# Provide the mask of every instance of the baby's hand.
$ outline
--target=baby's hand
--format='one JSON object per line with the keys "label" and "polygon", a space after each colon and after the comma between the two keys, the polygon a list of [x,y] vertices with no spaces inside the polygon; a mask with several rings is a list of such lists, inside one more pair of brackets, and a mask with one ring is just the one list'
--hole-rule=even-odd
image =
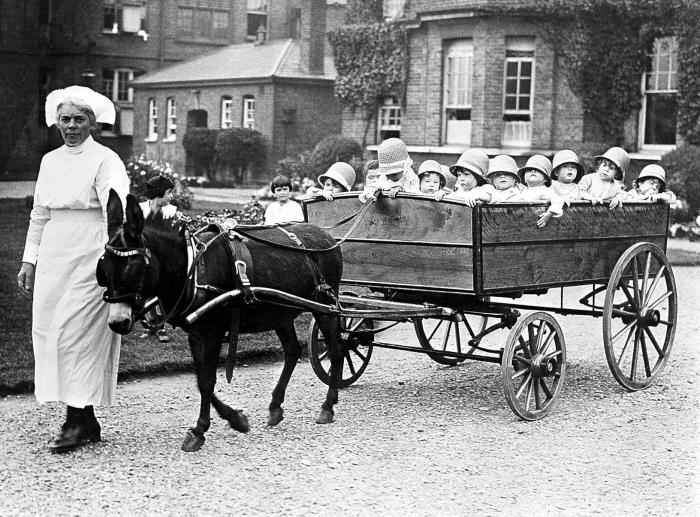
{"label": "baby's hand", "polygon": [[395,199],[398,192],[403,191],[403,187],[399,186],[393,186],[388,190],[387,194],[389,198]]}
{"label": "baby's hand", "polygon": [[434,199],[437,201],[441,201],[447,194],[448,193],[444,190],[439,190],[434,193]]}
{"label": "baby's hand", "polygon": [[537,227],[540,228],[544,227],[552,216],[552,212],[546,211],[539,218],[537,222]]}
{"label": "baby's hand", "polygon": [[479,203],[479,199],[472,195],[467,195],[464,200],[465,204],[470,207],[474,207]]}
{"label": "baby's hand", "polygon": [[598,205],[596,204],[602,205],[603,203],[603,202],[602,198],[592,196],[590,199],[592,205]]}
{"label": "baby's hand", "polygon": [[610,201],[609,208],[612,210],[623,205],[621,196],[618,194],[613,197]]}
{"label": "baby's hand", "polygon": [[367,186],[363,191],[358,197],[358,198],[362,203],[366,203],[370,201],[376,201],[380,193],[379,187]]}
{"label": "baby's hand", "polygon": [[334,199],[333,196],[332,192],[324,190],[321,190],[318,194],[328,201],[332,201]]}

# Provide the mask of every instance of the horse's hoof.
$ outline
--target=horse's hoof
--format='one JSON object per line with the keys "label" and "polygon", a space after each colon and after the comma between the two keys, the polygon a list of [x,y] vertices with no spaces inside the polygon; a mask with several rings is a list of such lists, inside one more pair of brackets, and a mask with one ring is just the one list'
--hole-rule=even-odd
{"label": "horse's hoof", "polygon": [[280,406],[280,408],[270,410],[267,424],[270,428],[277,425],[284,419],[283,410]]}
{"label": "horse's hoof", "polygon": [[334,422],[334,411],[332,410],[322,409],[319,415],[316,420],[316,424],[329,424]]}
{"label": "horse's hoof", "polygon": [[195,452],[201,449],[205,441],[205,436],[195,434],[192,430],[188,430],[184,441],[182,445],[181,449],[186,452]]}
{"label": "horse's hoof", "polygon": [[234,415],[229,421],[230,427],[239,432],[244,433],[249,432],[249,425],[248,418],[244,415],[242,411],[234,411]]}

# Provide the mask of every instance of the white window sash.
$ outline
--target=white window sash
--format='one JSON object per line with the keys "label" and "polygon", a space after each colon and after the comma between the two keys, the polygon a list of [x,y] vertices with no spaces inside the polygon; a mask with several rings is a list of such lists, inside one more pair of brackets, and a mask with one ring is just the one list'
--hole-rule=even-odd
{"label": "white window sash", "polygon": [[243,127],[246,128],[254,129],[255,121],[255,98],[248,98],[244,99],[243,122]]}
{"label": "white window sash", "polygon": [[[523,115],[532,114],[533,106],[534,78],[534,57],[506,57],[504,73],[504,84],[503,89],[504,93],[503,100],[503,113],[508,114]],[[521,86],[521,81],[526,77],[521,74],[522,63],[529,62],[531,65],[530,70],[531,70],[529,78],[530,82],[530,91],[526,94],[522,94],[520,90]],[[519,109],[521,108],[509,109],[506,108],[506,98],[516,98],[516,106],[519,106],[521,97],[528,97],[529,100],[527,109]],[[516,93],[507,93],[506,86],[509,79],[516,79]],[[507,75],[508,63],[518,63],[517,75],[513,76]]]}

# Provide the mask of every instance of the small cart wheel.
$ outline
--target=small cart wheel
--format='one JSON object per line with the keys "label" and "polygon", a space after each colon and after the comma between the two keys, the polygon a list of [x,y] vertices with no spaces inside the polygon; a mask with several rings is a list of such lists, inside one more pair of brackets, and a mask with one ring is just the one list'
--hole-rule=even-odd
{"label": "small cart wheel", "polygon": [[608,283],[603,311],[603,338],[607,362],[614,377],[621,386],[630,391],[637,391],[648,387],[658,378],[666,364],[673,344],[677,317],[677,291],[674,276],[667,258],[660,248],[650,243],[639,243],[630,247],[620,258],[614,268]]}
{"label": "small cart wheel", "polygon": [[[344,388],[353,384],[364,372],[372,355],[373,329],[374,325],[372,319],[341,317],[341,337],[343,348],[344,360],[342,364],[341,379],[338,388]],[[309,359],[313,370],[321,381],[330,386],[330,369],[331,365],[325,339],[316,321],[312,318],[310,328],[310,336],[308,346]]]}
{"label": "small cart wheel", "polygon": [[502,378],[505,396],[508,404],[514,413],[523,420],[533,421],[543,418],[551,411],[563,386],[566,375],[566,352],[564,336],[558,323],[550,314],[543,312],[532,312],[520,320],[510,331],[502,357]]}
{"label": "small cart wheel", "polygon": [[486,328],[488,318],[481,316],[468,314],[463,312],[457,312],[450,318],[418,318],[414,320],[414,326],[417,337],[422,348],[428,351],[427,355],[435,362],[446,365],[455,365],[465,360],[465,358],[446,356],[441,352],[451,352],[465,354],[472,353],[475,348],[469,345],[469,341]]}

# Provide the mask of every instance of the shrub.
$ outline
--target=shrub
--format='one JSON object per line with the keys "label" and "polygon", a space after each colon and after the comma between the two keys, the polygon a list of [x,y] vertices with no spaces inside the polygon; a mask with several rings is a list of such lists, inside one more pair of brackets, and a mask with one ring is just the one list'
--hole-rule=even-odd
{"label": "shrub", "polygon": [[244,175],[249,169],[264,165],[266,157],[266,147],[263,135],[258,131],[247,128],[233,128],[218,131],[215,148],[218,167],[224,167],[232,173],[235,180],[239,183],[245,182]]}
{"label": "shrub", "polygon": [[666,170],[667,184],[669,190],[671,190],[680,198],[688,202],[689,210],[689,215],[694,218],[700,209],[700,176],[697,171],[700,166],[700,146],[685,145],[678,148],[664,155],[659,164]]}
{"label": "shrub", "polygon": [[315,181],[318,176],[323,173],[334,163],[340,161],[351,163],[354,160],[361,159],[362,155],[362,149],[359,143],[355,140],[351,138],[338,135],[332,135],[325,138],[318,143],[311,152],[308,157],[308,167],[305,172],[305,175],[309,176]]}
{"label": "shrub", "polygon": [[185,134],[183,140],[183,146],[187,155],[192,160],[197,175],[204,175],[210,180],[214,179],[216,150],[217,130],[205,128],[190,128]]}
{"label": "shrub", "polygon": [[188,210],[191,206],[193,197],[192,193],[180,179],[179,175],[173,171],[169,163],[159,160],[149,160],[143,153],[137,156],[133,156],[127,160],[125,164],[127,173],[130,179],[130,190],[131,194],[135,195],[139,201],[143,201],[147,199],[145,193],[145,183],[151,178],[158,175],[162,175],[170,178],[175,183],[174,194],[172,203],[181,210]]}

